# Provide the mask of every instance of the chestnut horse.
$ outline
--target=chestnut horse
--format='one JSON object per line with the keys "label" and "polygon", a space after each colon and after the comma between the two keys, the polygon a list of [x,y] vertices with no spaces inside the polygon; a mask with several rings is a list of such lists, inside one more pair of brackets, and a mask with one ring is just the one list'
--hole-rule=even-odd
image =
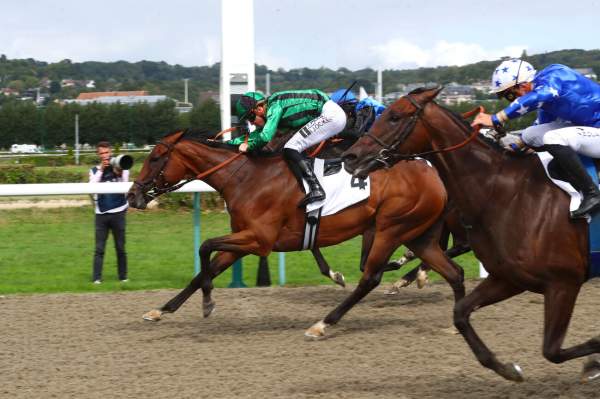
{"label": "chestnut horse", "polygon": [[[260,156],[237,155],[237,147],[209,140],[208,136],[194,137],[191,133],[175,132],[164,137],[156,146],[145,161],[139,176],[128,193],[128,203],[135,208],[144,208],[152,197],[172,190],[183,179],[193,179],[202,172],[215,171],[202,178],[225,198],[231,218],[232,234],[205,240],[200,249],[201,273],[193,278],[187,287],[158,310],[147,313],[144,319],[157,320],[165,313],[174,312],[198,289],[203,289],[203,317],[209,316],[215,305],[211,296],[212,280],[238,259],[248,254],[266,256],[272,251],[296,251],[301,249],[305,219],[304,210],[296,207],[303,194],[296,180],[281,156]],[[387,263],[395,249],[404,244],[449,282],[457,300],[464,296],[463,270],[446,257],[438,244],[441,227],[440,217],[443,213],[446,202],[446,191],[435,170],[422,161],[410,161],[400,166],[371,174],[371,193],[369,198],[333,215],[322,217],[315,246],[323,247],[337,244],[358,235],[363,234],[361,267],[364,271],[356,289],[336,308],[306,332],[309,337],[323,336],[326,326],[337,323],[347,311],[378,285]],[[213,251],[219,252],[211,259]]]}
{"label": "chestnut horse", "polygon": [[[543,355],[549,361],[557,363],[600,352],[600,336],[569,348],[561,348],[581,285],[587,280],[588,258],[588,240],[587,223],[581,220],[569,221],[569,198],[563,191],[550,182],[536,156],[517,156],[478,137],[461,117],[433,102],[440,89],[419,89],[401,98],[386,110],[367,135],[344,153],[345,167],[356,176],[364,176],[381,166],[412,157],[416,153],[428,152],[448,190],[449,195],[457,206],[469,228],[469,242],[475,254],[485,265],[490,275],[470,293],[455,304],[454,323],[481,364],[509,380],[521,381],[523,377],[519,366],[512,363],[501,363],[475,332],[468,319],[474,310],[508,299],[526,290],[544,295],[544,326]],[[588,380],[600,376],[600,362],[592,355],[584,367],[584,378]]]}

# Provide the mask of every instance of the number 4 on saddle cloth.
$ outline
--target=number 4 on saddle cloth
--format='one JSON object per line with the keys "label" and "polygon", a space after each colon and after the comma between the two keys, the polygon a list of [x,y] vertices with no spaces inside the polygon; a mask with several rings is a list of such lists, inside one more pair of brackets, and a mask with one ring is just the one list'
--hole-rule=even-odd
{"label": "number 4 on saddle cloth", "polygon": [[[572,211],[578,208],[581,202],[582,198],[581,194],[570,184],[561,179],[561,172],[558,168],[551,155],[547,152],[538,152],[537,154],[544,167],[547,175],[556,185],[569,194],[571,198],[569,211]],[[588,217],[589,239],[589,256],[588,279],[595,277],[600,277],[600,213],[595,213],[592,217]],[[599,186],[598,170],[594,159],[582,155],[578,155],[595,184]]]}
{"label": "number 4 on saddle cloth", "polygon": [[[362,179],[357,178],[345,171],[341,159],[325,159],[315,158],[313,168],[314,172],[326,194],[326,200],[315,202],[308,205],[306,209],[306,220],[303,243],[303,249],[312,249],[316,240],[320,217],[325,216],[332,215],[348,207],[368,198],[370,194],[370,178]],[[305,180],[303,181],[305,192],[308,192],[308,186]]]}

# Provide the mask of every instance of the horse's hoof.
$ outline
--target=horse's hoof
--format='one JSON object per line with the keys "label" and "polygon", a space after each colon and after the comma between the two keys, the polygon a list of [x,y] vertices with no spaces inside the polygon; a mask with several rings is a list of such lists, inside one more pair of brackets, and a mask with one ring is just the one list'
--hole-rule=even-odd
{"label": "horse's hoof", "polygon": [[155,309],[148,312],[143,315],[143,319],[149,321],[155,321],[155,322],[160,320],[163,312],[159,310]]}
{"label": "horse's hoof", "polygon": [[503,367],[498,371],[501,376],[508,380],[516,382],[523,382],[524,380],[523,373],[521,367],[517,364],[511,363],[507,363],[501,366]]}
{"label": "horse's hoof", "polygon": [[209,317],[214,310],[215,306],[216,306],[215,302],[211,300],[211,301],[204,303],[203,304],[203,317],[205,318]]}
{"label": "horse's hoof", "polygon": [[426,272],[422,270],[419,270],[417,273],[417,279],[416,277],[417,286],[420,290],[421,289],[428,283],[428,277]]}
{"label": "horse's hoof", "polygon": [[593,355],[588,357],[588,359],[583,367],[582,375],[581,379],[583,383],[589,382],[596,379],[596,378],[600,377],[600,355]]}
{"label": "horse's hoof", "polygon": [[322,339],[325,335],[325,328],[328,326],[323,321],[319,321],[309,328],[305,333],[305,338],[309,339],[310,340],[315,340]]}
{"label": "horse's hoof", "polygon": [[[400,291],[399,287],[396,286],[396,284],[394,284],[391,289],[387,290],[384,291],[384,295],[396,295],[400,293]],[[404,281],[406,280],[401,280]]]}
{"label": "horse's hoof", "polygon": [[440,330],[443,332],[447,334],[454,335],[460,334],[460,333],[456,327],[452,326]]}
{"label": "horse's hoof", "polygon": [[345,288],[346,284],[345,283],[345,278],[342,273],[338,272],[334,272],[336,273],[332,273],[331,278],[335,283]]}

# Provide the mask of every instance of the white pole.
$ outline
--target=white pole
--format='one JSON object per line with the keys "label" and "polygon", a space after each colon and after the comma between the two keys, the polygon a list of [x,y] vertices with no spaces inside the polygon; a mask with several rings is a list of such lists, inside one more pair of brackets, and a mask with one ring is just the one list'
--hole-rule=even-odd
{"label": "white pole", "polygon": [[187,105],[189,103],[188,98],[188,83],[189,79],[187,78],[182,80],[184,80],[184,101]]}
{"label": "white pole", "polygon": [[265,78],[266,82],[265,93],[266,96],[270,96],[271,94],[271,85],[270,72],[267,72]]}
{"label": "white pole", "polygon": [[382,101],[383,94],[382,85],[382,71],[380,68],[377,72],[377,83],[376,96],[376,100],[381,103]]}
{"label": "white pole", "polygon": [[79,165],[79,115],[75,113],[75,161],[76,165]]}
{"label": "white pole", "polygon": [[[255,91],[255,75],[254,36],[254,0],[221,0],[221,53],[220,94],[221,128],[224,130],[231,127],[231,94],[243,94],[244,91]],[[230,134],[224,134],[224,140],[229,140]],[[235,76],[234,88],[232,86],[232,80]]]}

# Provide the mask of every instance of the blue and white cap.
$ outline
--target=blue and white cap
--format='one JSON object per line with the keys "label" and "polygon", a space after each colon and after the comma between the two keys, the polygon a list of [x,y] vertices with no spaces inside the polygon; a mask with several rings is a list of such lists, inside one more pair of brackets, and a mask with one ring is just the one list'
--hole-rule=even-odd
{"label": "blue and white cap", "polygon": [[518,84],[532,81],[536,73],[536,71],[531,64],[520,59],[511,59],[502,62],[495,70],[492,76],[491,89],[491,93],[498,93]]}

